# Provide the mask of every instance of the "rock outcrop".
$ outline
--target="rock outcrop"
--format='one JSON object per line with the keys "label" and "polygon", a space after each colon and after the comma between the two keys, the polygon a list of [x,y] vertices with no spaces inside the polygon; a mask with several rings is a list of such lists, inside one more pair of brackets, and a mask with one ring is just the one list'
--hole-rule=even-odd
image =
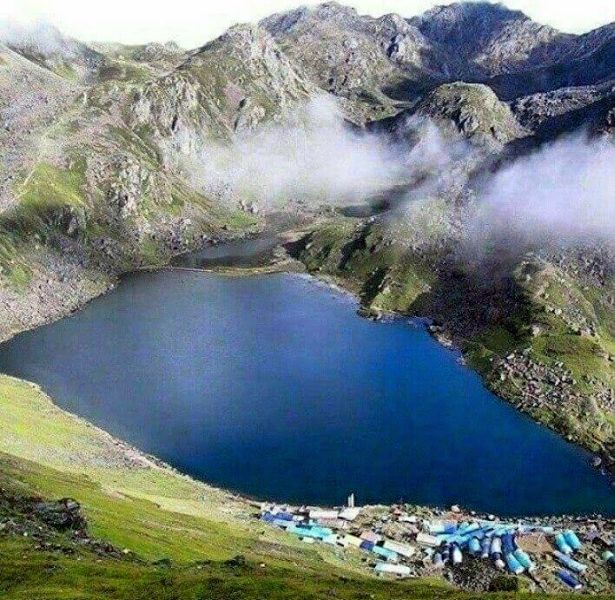
{"label": "rock outcrop", "polygon": [[503,145],[526,134],[515,118],[509,106],[499,100],[495,94],[488,86],[480,84],[454,83],[440,86],[434,90],[413,110],[414,114],[430,119],[449,132],[456,132],[477,143],[495,143]]}

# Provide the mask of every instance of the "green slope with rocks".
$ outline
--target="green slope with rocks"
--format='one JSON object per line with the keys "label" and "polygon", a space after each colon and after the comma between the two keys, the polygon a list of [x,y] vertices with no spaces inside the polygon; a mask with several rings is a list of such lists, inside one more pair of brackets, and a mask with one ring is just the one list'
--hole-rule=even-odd
{"label": "green slope with rocks", "polygon": [[289,249],[314,275],[332,278],[356,294],[367,312],[376,315],[393,312],[432,319],[430,329],[443,343],[455,345],[463,350],[468,363],[482,374],[491,389],[540,422],[596,453],[596,463],[612,468],[615,460],[613,409],[615,374],[613,297],[615,278],[611,268],[612,256],[596,258],[597,249],[588,247],[558,255],[523,254],[505,267],[498,263],[471,266],[455,257],[449,210],[440,199],[427,202],[411,221],[393,226],[377,219],[369,222],[345,218],[314,228]]}

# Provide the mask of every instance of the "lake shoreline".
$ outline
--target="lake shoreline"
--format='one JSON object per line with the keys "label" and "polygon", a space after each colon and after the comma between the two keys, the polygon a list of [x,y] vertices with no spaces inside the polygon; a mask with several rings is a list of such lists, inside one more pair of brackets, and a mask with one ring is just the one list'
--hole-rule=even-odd
{"label": "lake shoreline", "polygon": [[[303,227],[278,231],[279,239],[278,249],[284,252],[283,258],[278,257],[265,266],[255,267],[246,266],[240,268],[220,265],[203,270],[209,272],[240,276],[246,276],[279,272],[304,272],[334,288],[352,295],[359,304],[359,314],[367,318],[378,320],[386,316],[414,318],[429,318],[399,311],[387,311],[365,306],[348,278],[319,272],[308,272],[305,264],[298,259],[292,257],[288,248],[297,242],[315,228],[313,223],[309,228]],[[551,421],[542,421],[520,401],[515,392],[501,385],[501,378],[507,375],[508,363],[500,360],[499,368],[488,378],[475,369],[483,381],[487,389],[520,412],[588,452],[592,456],[591,465],[603,475],[609,478],[615,487],[615,460],[605,451],[597,452],[586,444],[583,439],[569,439],[564,431]],[[469,364],[465,354],[461,349],[459,343],[444,324],[429,325],[428,331],[437,342],[447,348],[453,348],[458,351],[464,364]]]}
{"label": "lake shoreline", "polygon": [[[67,405],[66,393],[64,390],[66,385],[70,385],[70,396],[74,398],[83,398],[85,403],[84,407],[87,411],[78,410],[79,414],[90,419],[95,418],[98,425],[105,429],[109,427],[106,415],[117,423],[117,419],[111,415],[116,414],[114,407],[117,402],[121,402],[121,397],[132,397],[136,392],[130,387],[122,386],[112,393],[114,401],[106,402],[101,409],[94,407],[95,413],[88,412],[86,399],[92,397],[93,392],[97,398],[97,392],[88,388],[74,387],[78,382],[68,384],[70,380],[64,381],[61,368],[56,375],[55,361],[59,360],[63,364],[70,364],[69,356],[74,356],[74,352],[83,352],[85,362],[75,363],[71,370],[78,366],[80,370],[74,373],[84,371],[84,375],[90,367],[87,358],[92,351],[99,352],[101,348],[102,338],[99,340],[99,334],[93,334],[92,336],[88,333],[92,327],[98,328],[97,319],[92,319],[92,315],[100,314],[101,309],[104,315],[109,309],[119,317],[123,312],[125,315],[122,319],[128,319],[137,323],[140,321],[133,314],[135,310],[146,318],[149,310],[146,306],[166,306],[169,301],[173,298],[178,298],[178,292],[173,290],[187,290],[181,294],[186,298],[174,307],[175,311],[179,310],[180,314],[184,315],[184,321],[179,330],[174,329],[174,320],[170,320],[168,325],[165,325],[165,332],[162,339],[174,339],[171,346],[167,349],[163,350],[154,344],[151,348],[159,348],[153,351],[158,355],[163,356],[165,355],[185,357],[181,359],[185,364],[186,356],[186,351],[195,356],[206,356],[196,348],[191,352],[186,349],[182,349],[185,344],[183,340],[190,338],[184,335],[184,330],[187,326],[186,332],[191,330],[192,324],[196,324],[201,321],[192,321],[196,315],[204,315],[196,317],[198,319],[208,319],[202,323],[208,323],[210,317],[204,316],[210,313],[216,316],[215,319],[220,320],[225,312],[219,313],[216,307],[216,297],[211,297],[211,291],[208,292],[204,290],[214,289],[227,290],[228,298],[225,302],[231,301],[234,306],[238,302],[236,310],[242,311],[241,298],[250,298],[249,302],[254,303],[253,293],[258,297],[262,293],[255,290],[262,290],[263,292],[268,289],[275,290],[277,301],[282,303],[272,310],[278,314],[282,306],[294,307],[290,314],[296,314],[292,311],[299,311],[296,315],[301,315],[299,319],[292,317],[293,327],[302,332],[302,336],[310,330],[305,328],[306,324],[311,328],[311,323],[316,323],[313,319],[320,311],[324,310],[327,317],[326,323],[322,323],[326,330],[330,330],[332,335],[335,336],[336,327],[340,327],[343,321],[345,330],[350,326],[349,331],[353,331],[356,326],[358,328],[357,332],[348,334],[353,336],[354,349],[358,350],[359,354],[355,353],[356,356],[365,355],[365,357],[371,356],[369,348],[375,343],[379,344],[377,352],[381,354],[387,346],[382,346],[383,340],[395,344],[394,348],[400,348],[396,352],[403,350],[403,352],[409,352],[409,356],[416,356],[417,351],[422,358],[418,365],[424,362],[433,363],[435,368],[447,374],[454,364],[460,364],[459,353],[455,351],[452,355],[450,349],[442,348],[441,345],[432,342],[426,343],[430,338],[424,326],[426,324],[421,321],[421,326],[408,329],[409,325],[406,325],[405,321],[409,320],[415,323],[413,319],[395,314],[391,314],[391,319],[384,319],[386,322],[381,325],[372,324],[367,325],[370,320],[357,318],[356,313],[359,305],[357,302],[356,297],[343,288],[335,287],[331,287],[331,281],[325,281],[303,273],[294,273],[288,274],[284,269],[284,278],[277,278],[274,282],[270,282],[269,274],[261,279],[259,283],[258,278],[252,282],[245,281],[243,277],[236,278],[236,277],[231,278],[237,283],[233,283],[230,288],[223,282],[228,273],[224,275],[222,281],[215,277],[202,282],[198,272],[188,272],[189,277],[186,279],[182,276],[181,271],[177,271],[173,277],[169,278],[163,276],[163,272],[157,271],[148,275],[144,278],[138,277],[132,280],[128,280],[122,288],[114,293],[113,298],[106,298],[101,305],[97,305],[95,312],[93,314],[91,309],[86,313],[80,315],[76,315],[74,320],[69,320],[62,324],[59,329],[56,325],[43,333],[43,338],[40,337],[40,333],[34,335],[29,333],[26,338],[17,342],[17,345],[13,344],[13,350],[9,351],[8,359],[12,361],[11,354],[15,355],[15,351],[20,357],[20,363],[24,356],[32,356],[27,362],[31,366],[25,365],[16,369],[13,366],[9,371],[11,374],[25,379],[33,379],[38,382],[43,384],[54,398],[62,397],[61,407],[73,412],[78,404],[74,404],[75,400],[71,400]],[[402,394],[408,394],[404,400],[405,407],[405,411],[413,411],[414,404],[411,399],[418,400],[421,394],[425,401],[420,400],[421,405],[424,405],[424,410],[428,411],[423,418],[428,418],[424,425],[425,431],[431,431],[435,424],[430,424],[432,417],[428,416],[433,409],[428,407],[442,406],[441,401],[449,402],[440,396],[443,390],[450,390],[445,393],[459,398],[454,403],[450,405],[450,414],[446,419],[449,421],[459,418],[463,419],[464,412],[457,414],[461,408],[469,403],[479,409],[480,414],[484,413],[487,424],[491,418],[494,410],[496,415],[500,409],[495,406],[500,406],[505,409],[499,418],[503,419],[507,419],[511,418],[509,430],[506,434],[506,438],[517,439],[521,439],[544,448],[544,459],[542,462],[554,460],[555,454],[559,451],[555,449],[560,447],[569,447],[573,452],[573,447],[565,444],[558,438],[549,438],[552,434],[547,435],[546,430],[538,425],[533,421],[516,413],[508,404],[493,396],[490,399],[488,393],[479,377],[470,369],[465,366],[460,366],[453,368],[450,374],[451,379],[449,384],[448,375],[443,376],[442,385],[436,383],[436,380],[431,380],[429,375],[419,376],[418,381],[413,374],[416,369],[421,367],[416,367],[412,364],[408,364],[409,370],[404,376],[404,380],[398,384]],[[493,512],[500,512],[495,496],[492,503],[487,501],[488,496],[480,503],[467,499],[473,496],[474,492],[469,496],[465,496],[461,490],[455,491],[458,488],[454,486],[448,488],[448,494],[435,496],[433,494],[425,496],[421,496],[420,488],[424,486],[426,490],[431,485],[428,482],[441,477],[454,476],[454,472],[463,473],[463,459],[460,455],[460,464],[456,465],[453,472],[443,475],[451,470],[451,466],[445,466],[447,461],[442,465],[445,469],[441,473],[433,468],[429,469],[423,473],[423,469],[427,463],[419,457],[424,457],[432,451],[428,449],[432,443],[424,441],[430,445],[422,449],[415,449],[410,455],[414,456],[416,452],[415,458],[421,466],[410,479],[406,476],[399,479],[399,491],[389,490],[384,489],[376,491],[381,488],[374,488],[374,492],[367,493],[361,489],[357,490],[364,501],[387,501],[408,495],[408,491],[417,486],[418,494],[411,495],[415,502],[422,504],[426,503],[432,506],[437,506],[451,502],[455,502],[468,505],[477,509],[481,506],[483,510],[489,510]],[[388,414],[385,407],[385,413],[370,416],[366,422],[367,414],[362,413],[370,410],[371,402],[364,403],[365,395],[376,398],[379,395],[372,396],[370,392],[363,392],[358,390],[368,390],[375,385],[377,390],[382,384],[382,377],[386,378],[391,376],[379,372],[379,368],[380,358],[373,364],[369,372],[366,372],[356,383],[359,387],[355,392],[351,392],[350,398],[344,399],[348,391],[342,392],[338,404],[348,407],[352,405],[358,407],[352,409],[353,411],[360,410],[359,414],[363,414],[361,421],[357,421],[354,425],[352,420],[346,424],[342,421],[340,424],[342,427],[340,435],[344,435],[342,439],[355,439],[355,432],[362,431],[364,427],[369,427],[368,423],[376,424],[375,431],[379,431],[378,427],[390,428],[392,424],[385,415]],[[291,487],[284,487],[279,488],[280,492],[276,493],[273,488],[267,491],[265,485],[260,492],[254,492],[256,488],[243,485],[240,480],[233,482],[233,480],[225,481],[224,477],[220,478],[220,473],[216,474],[217,467],[212,463],[201,475],[198,471],[195,473],[194,468],[189,466],[189,462],[185,464],[181,462],[172,461],[176,468],[182,471],[186,472],[186,468],[190,472],[204,481],[209,481],[216,485],[226,489],[230,489],[250,491],[258,497],[269,498],[280,500],[308,501],[314,503],[325,503],[329,500],[323,500],[323,497],[316,482],[312,482],[311,487],[314,490],[308,496],[304,496],[300,490],[295,490]],[[531,500],[535,496],[528,487],[526,499],[524,504],[525,508],[520,507],[515,507],[513,501],[507,503],[512,507],[506,507],[506,514],[526,514],[530,511],[534,514],[549,514],[553,512],[549,507],[548,500],[545,504],[545,498],[548,498],[549,492],[537,502]],[[347,354],[341,347],[332,355],[325,353],[318,359],[318,363],[310,366],[309,369],[316,369],[317,373],[326,374],[330,370],[327,365],[340,364],[341,358]],[[61,346],[64,346],[71,338],[75,338],[66,348],[65,352],[69,352],[64,361],[58,353],[54,352],[54,356],[51,363],[47,362],[49,358],[44,358],[46,354],[45,348],[56,347],[60,350],[60,347],[48,336],[50,331],[52,336],[54,331],[65,332],[60,334],[62,341]],[[573,458],[572,454],[564,462],[574,466],[569,468],[573,471],[579,468],[580,463],[583,463],[583,470],[591,471],[587,465],[589,458],[581,449],[574,447],[574,453],[579,458]],[[158,446],[149,444],[145,446],[136,441],[141,438],[132,436],[127,438],[129,442],[145,449],[148,453],[160,456],[161,450]],[[606,484],[599,483],[600,487],[596,489],[596,497],[601,498],[600,502],[600,506],[606,506],[610,502],[611,494],[610,489],[606,495]],[[587,499],[577,504],[575,509],[570,509],[576,514],[583,514],[606,510],[604,508],[596,509],[597,504],[595,503],[589,508],[580,508],[583,503],[587,506]],[[104,372],[120,374],[121,364],[130,364],[126,361],[132,360],[127,356],[119,360],[117,367],[114,367],[111,363],[104,367],[105,363],[101,363]],[[162,398],[166,395],[173,394],[173,388],[168,388],[167,392],[159,391],[157,387],[154,396],[148,393],[145,397]],[[283,363],[278,364],[277,359],[273,358],[268,354],[266,354],[267,369],[271,368],[271,364],[279,366],[275,368],[284,368]],[[522,475],[527,469],[522,453],[518,460],[519,477],[525,477]],[[202,368],[198,369],[206,373],[209,380],[218,368],[208,362],[208,366],[203,370]],[[264,316],[269,314],[266,308],[268,306],[266,294],[263,298],[265,305],[255,308],[258,314]],[[98,339],[99,341],[95,346],[96,350],[89,348],[90,344],[79,341],[83,336],[88,336],[85,338]],[[302,305],[309,298],[311,298],[306,306],[311,304],[315,313],[308,313],[304,315]],[[251,326],[248,321],[241,329],[253,333],[247,333],[249,339],[253,339],[254,333]],[[342,489],[338,490],[334,495],[336,501],[347,492],[346,486],[342,484]],[[455,386],[459,386],[462,381],[464,386],[468,385],[467,391],[462,392],[460,397],[455,390]],[[111,429],[112,433],[122,438],[126,439],[126,433],[122,433],[123,429],[118,429],[117,424],[115,429]],[[488,445],[484,453],[479,452],[479,455],[487,457],[493,455],[492,445]],[[241,367],[242,361],[235,366],[247,373],[256,372],[250,367]],[[226,395],[225,393],[219,394],[212,392],[217,399],[216,405],[223,401]],[[370,459],[366,457],[363,464],[368,465],[372,464],[372,469],[381,469]],[[356,337],[358,332],[362,330],[368,337],[365,341],[366,345],[361,342],[361,337]],[[212,307],[213,313],[209,310],[202,314],[201,307],[206,306],[207,302],[212,303]],[[519,480],[520,485],[520,489],[527,487],[534,476],[531,476],[524,484],[523,479]],[[325,294],[323,297],[323,292],[316,292],[319,287],[329,289],[333,292],[331,295]],[[35,375],[42,366],[47,375],[42,379]],[[336,377],[342,377],[342,380],[349,375],[342,376],[343,371],[339,372],[339,367],[334,367],[333,371],[337,373]],[[587,489],[594,489],[593,479],[590,476],[587,480]],[[262,390],[256,393],[259,398],[270,397],[266,391]],[[282,397],[288,397],[289,390],[283,391],[287,388],[282,387],[279,393]],[[538,443],[541,438],[538,434],[539,431],[545,431],[545,438],[542,442]],[[566,512],[565,501],[558,510],[559,514]],[[324,451],[336,453],[340,450],[332,448],[326,451],[326,444],[321,451]],[[303,364],[303,354],[300,353],[294,358]],[[223,345],[214,347],[220,348],[224,354],[230,350]],[[331,326],[343,315],[343,320],[331,330]],[[169,455],[162,452],[162,459],[169,463]],[[194,287],[195,291],[201,289],[204,291],[198,292],[198,297],[193,296],[194,292],[190,291]],[[398,402],[402,399],[397,400],[393,400],[398,396],[394,396],[385,402]],[[243,400],[237,402],[237,410],[241,410]],[[272,324],[276,332],[281,331],[278,324]],[[290,315],[281,318],[283,323],[287,323]],[[291,376],[285,385],[289,385],[295,379]],[[118,340],[112,337],[114,346],[117,347]],[[488,463],[493,463],[494,458],[486,459]],[[456,443],[462,443],[463,447],[468,444],[460,440]],[[577,495],[570,506],[575,506]],[[206,337],[203,342],[207,346],[209,343]],[[3,357],[3,361],[7,360],[6,350]],[[490,433],[486,432],[487,436],[485,440],[490,439]],[[157,410],[157,404],[152,406],[152,410]],[[84,379],[78,376],[77,381],[85,381]],[[343,306],[334,307],[341,301]],[[368,358],[366,364],[370,364],[372,359]],[[347,401],[352,399],[352,404],[347,405]],[[408,488],[410,480],[415,482]],[[162,364],[158,368],[167,369]],[[402,360],[402,355],[398,354],[399,360]],[[424,379],[424,383],[419,383],[422,377]],[[296,278],[297,283],[290,284]],[[169,290],[161,296],[163,290]],[[483,402],[478,402],[484,395]],[[108,383],[105,387],[105,389],[110,388]],[[578,497],[580,500],[583,494],[579,494]],[[138,301],[138,305],[134,305],[134,301]],[[152,427],[156,427],[154,419]],[[458,434],[454,434],[454,438],[459,437]],[[407,416],[406,418],[414,419],[414,417]],[[281,431],[287,431],[283,426]],[[370,479],[364,481],[364,486],[369,480]],[[158,312],[154,318],[158,319]],[[416,333],[409,332],[416,329]],[[471,450],[475,454],[477,449]],[[288,451],[293,452],[290,446]],[[377,370],[370,374],[374,368]],[[412,363],[417,362],[412,358]],[[322,395],[322,390],[317,394]],[[349,426],[353,431],[348,431]],[[213,466],[215,471],[210,471]],[[414,471],[414,466],[409,470]],[[559,472],[559,467],[554,471]],[[299,283],[304,280],[307,283]],[[325,300],[328,296],[331,300]],[[116,310],[122,311],[116,314]],[[195,382],[201,380],[195,378]],[[445,442],[445,448],[449,444]],[[482,489],[480,485],[477,491]],[[221,467],[219,468],[225,469],[228,467]],[[605,490],[600,492],[604,486]],[[344,342],[341,342],[345,349]],[[290,275],[290,279],[285,278]],[[272,322],[276,322],[274,317]],[[205,325],[206,330],[209,325]],[[120,332],[124,329],[120,327]],[[176,335],[172,332],[176,330]],[[583,479],[587,476],[583,474]],[[368,387],[363,388],[364,384]],[[360,405],[364,408],[359,409]],[[177,347],[177,350],[171,349]],[[14,363],[5,363],[5,365]],[[201,374],[196,377],[202,377]],[[402,368],[401,366],[394,369]],[[366,376],[367,380],[363,381]],[[110,405],[105,408],[106,404]],[[442,423],[439,424],[441,429]],[[484,433],[481,438],[485,437]],[[499,480],[500,476],[495,479]],[[543,502],[542,506],[539,501]],[[250,319],[253,317],[245,317]],[[302,321],[305,317],[306,321]],[[82,329],[85,325],[86,329]],[[234,345],[238,344],[234,341]],[[147,347],[151,346],[147,343]],[[303,350],[307,351],[307,347]],[[513,415],[517,415],[513,419]],[[159,441],[155,443],[163,443]],[[354,379],[351,374],[351,379]],[[360,461],[363,459],[356,459]],[[339,416],[334,419],[340,418]]]}
{"label": "lake shoreline", "polygon": [[[189,268],[178,265],[169,265],[141,268],[121,276],[104,290],[98,297],[114,290],[124,279],[132,274],[143,271],[154,272],[168,270],[189,270],[197,272],[207,272],[234,277],[244,277],[280,273],[288,273],[301,274],[353,299],[359,307],[358,313],[365,317],[372,319],[380,319],[388,317],[397,318],[415,318],[414,316],[393,311],[389,312],[373,312],[363,310],[359,299],[346,280],[316,273],[308,273],[303,263],[291,257],[284,251],[262,266],[236,267],[226,267],[219,265],[212,268]],[[207,244],[206,247],[224,247],[227,242],[244,242],[248,244],[264,235],[272,235],[268,230],[249,234]],[[290,242],[296,240],[305,233],[305,228],[273,232],[281,237],[276,248],[280,249]],[[455,349],[463,363],[463,353],[447,338],[427,326],[426,330],[437,342],[446,348]],[[71,310],[61,318],[75,314],[78,310]],[[487,381],[481,377],[487,389],[490,389]],[[59,319],[54,318],[43,324],[48,324]],[[510,406],[508,401],[500,396],[501,400]],[[79,310],[87,306],[89,301],[83,304]],[[583,445],[575,445],[585,451]],[[533,422],[532,416],[528,415]]]}
{"label": "lake shoreline", "polygon": [[[210,484],[205,480],[191,476],[159,459],[154,455],[146,453],[110,434],[105,429],[93,425],[87,420],[61,408],[54,402],[55,409],[81,421],[99,431],[112,440],[116,440],[118,447],[125,448],[133,459],[140,457],[164,471],[172,472],[177,476],[212,489],[214,493],[228,497],[230,501],[239,505],[239,511],[251,519],[258,516],[255,512],[271,501],[258,499],[249,495],[236,492],[229,488]],[[535,523],[539,522],[559,528],[573,527],[579,531],[589,532],[597,530],[601,537],[609,538],[615,535],[615,520],[611,518],[606,519],[594,514],[586,514],[577,516],[558,516],[528,517],[523,515],[507,518]],[[416,512],[430,518],[438,518],[451,515],[451,510],[432,505],[400,505],[367,504],[363,507],[367,512],[388,513],[402,509],[407,512]],[[342,281],[336,281],[332,278],[307,275],[298,264],[292,273],[310,278],[318,285],[324,285],[352,299],[354,305],[359,305],[357,297]],[[245,276],[288,272],[282,268],[274,269],[266,273],[257,269],[215,269],[213,272],[230,276]],[[468,572],[467,580],[454,580],[455,584],[464,589],[475,589],[476,581],[482,581],[481,569],[475,571],[473,566]],[[455,518],[469,520],[494,518],[495,516],[462,507],[459,512],[454,512]],[[562,589],[550,583],[546,588],[537,588],[552,592]],[[602,569],[603,565],[598,561],[590,563],[592,569]],[[391,312],[388,316],[395,318],[405,318],[410,316]],[[328,509],[332,507],[319,504],[316,508]],[[113,289],[122,281],[121,277],[108,291]],[[156,272],[161,269],[149,269]],[[428,569],[425,574],[430,574]]]}
{"label": "lake shoreline", "polygon": [[[260,532],[259,537],[279,541],[283,535],[291,545],[296,536],[277,531],[261,520],[264,511],[281,510],[303,513],[336,510],[343,508],[323,505],[301,507],[280,503],[274,504],[213,486],[190,476],[122,441],[84,419],[60,408],[37,386],[2,374],[0,385],[9,384],[30,390],[36,399],[28,410],[44,413],[44,427],[59,427],[86,431],[93,455],[82,453],[74,457],[67,472],[92,471],[92,459],[96,460],[96,469],[103,467],[108,492],[132,472],[150,473],[162,482],[177,480],[179,499],[187,492],[191,495],[181,501],[183,505],[170,504],[170,510],[179,510],[187,515],[205,513],[210,518],[226,520],[232,525]],[[595,516],[525,517],[499,519],[496,515],[473,511],[458,507],[441,508],[407,504],[360,504],[360,515],[356,522],[351,521],[340,535],[367,530],[383,533],[392,540],[403,540],[407,529],[426,523],[512,523],[526,527],[553,527],[555,531],[572,529],[577,532],[586,547],[578,558],[589,566],[589,589],[603,593],[611,590],[608,567],[594,549],[615,539],[615,520]],[[462,569],[446,564],[443,569],[433,568],[428,554],[425,559],[410,562],[414,577],[436,577],[448,581],[458,588],[473,591],[485,591],[501,573],[487,562],[467,555]],[[522,576],[519,585],[536,586],[535,591],[554,593],[564,591],[555,576],[556,563],[551,559],[549,547],[538,538],[536,547],[531,553],[532,559],[537,560],[541,571],[529,578]],[[345,567],[373,577],[374,561],[368,552],[350,547],[334,549],[337,572]],[[46,448],[44,464],[55,455],[62,456],[60,440],[55,440],[59,448]],[[108,449],[110,462],[106,465],[98,463],[101,444]],[[15,400],[3,399],[4,407],[11,413]],[[18,457],[23,450],[2,447]],[[332,545],[317,542],[325,554]],[[196,505],[190,498],[194,494],[202,498]],[[96,480],[100,471],[96,470],[90,474]],[[120,486],[118,498],[123,498]],[[62,468],[53,461],[54,468]]]}

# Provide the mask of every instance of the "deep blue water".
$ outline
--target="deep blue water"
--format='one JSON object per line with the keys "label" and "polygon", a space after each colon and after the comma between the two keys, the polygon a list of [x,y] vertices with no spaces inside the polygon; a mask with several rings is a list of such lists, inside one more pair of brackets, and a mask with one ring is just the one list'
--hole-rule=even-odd
{"label": "deep blue water", "polygon": [[86,309],[72,317],[21,335],[0,347],[0,371],[41,383],[59,404],[184,471],[210,482],[262,498],[311,503],[338,504],[354,491],[360,503],[404,501],[442,505],[459,503],[467,507],[504,514],[615,511],[615,494],[607,479],[588,466],[589,456],[528,419],[488,392],[474,373],[459,364],[457,356],[434,342],[422,327],[401,319],[380,324],[358,317],[354,301],[306,278],[284,274],[237,279],[198,272],[166,272],[131,275],[113,292],[92,302]]}

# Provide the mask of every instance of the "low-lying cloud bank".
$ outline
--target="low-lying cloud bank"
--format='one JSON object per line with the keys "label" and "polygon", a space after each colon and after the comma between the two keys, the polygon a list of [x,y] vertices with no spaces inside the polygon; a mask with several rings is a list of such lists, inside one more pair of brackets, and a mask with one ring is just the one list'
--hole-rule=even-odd
{"label": "low-lying cloud bank", "polygon": [[480,192],[473,233],[477,239],[494,236],[527,245],[542,244],[554,244],[561,245],[592,242],[615,242],[615,145],[607,138],[590,140],[584,136],[578,135],[559,140],[528,156],[519,159],[495,173]]}
{"label": "low-lying cloud bank", "polygon": [[409,174],[403,156],[381,136],[351,129],[345,122],[334,100],[321,96],[300,108],[292,118],[292,122],[266,124],[253,131],[242,132],[229,144],[210,144],[198,159],[197,180],[204,187],[218,188],[227,187],[244,200],[257,202],[261,207],[274,208],[297,202],[313,206],[353,204],[364,200],[405,180]]}
{"label": "low-lying cloud bank", "polygon": [[266,123],[256,129],[238,133],[231,143],[209,143],[190,169],[198,185],[208,191],[226,189],[245,202],[256,202],[261,208],[278,208],[296,203],[314,208],[323,205],[340,206],[367,202],[384,192],[403,185],[408,187],[408,201],[425,197],[446,188],[448,179],[455,174],[455,163],[467,156],[469,150],[465,141],[447,141],[435,124],[424,118],[410,117],[402,125],[398,137],[352,128],[344,119],[339,107],[331,97],[321,96],[307,103],[282,123]]}
{"label": "low-lying cloud bank", "polygon": [[[417,209],[430,211],[429,198],[451,199],[466,184],[469,172],[488,157],[462,138],[450,139],[429,119],[410,117],[400,125],[399,135],[392,136],[356,130],[346,124],[333,99],[322,97],[310,102],[296,112],[291,123],[270,123],[238,135],[231,144],[210,144],[200,158],[196,172],[200,186],[210,190],[226,189],[246,203],[256,202],[260,208],[279,208],[296,203],[309,206],[358,204],[400,185],[407,186],[405,199],[389,217],[391,221],[417,218]],[[483,181],[475,191],[475,200],[465,212],[465,250],[469,253],[506,246],[513,252],[540,245],[561,245],[599,241],[615,241],[615,145],[607,138],[589,140],[583,134],[565,138],[507,164]]]}

